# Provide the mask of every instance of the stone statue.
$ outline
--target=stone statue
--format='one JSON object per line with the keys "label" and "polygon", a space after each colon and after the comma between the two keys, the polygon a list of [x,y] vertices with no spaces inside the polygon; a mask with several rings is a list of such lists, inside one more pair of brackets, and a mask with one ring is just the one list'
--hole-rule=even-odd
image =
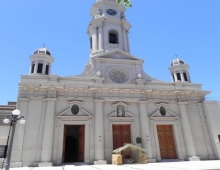
{"label": "stone statue", "polygon": [[125,20],[126,20],[126,17],[123,11],[121,14],[121,18]]}
{"label": "stone statue", "polygon": [[102,17],[100,9],[98,9],[94,18],[95,19]]}
{"label": "stone statue", "polygon": [[120,105],[118,106],[117,107],[117,117],[125,117],[125,111],[124,106]]}

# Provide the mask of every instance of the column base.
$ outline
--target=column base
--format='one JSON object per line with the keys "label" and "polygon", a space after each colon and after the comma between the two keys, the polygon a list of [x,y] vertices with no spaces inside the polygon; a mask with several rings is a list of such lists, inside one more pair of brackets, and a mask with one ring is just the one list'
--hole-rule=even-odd
{"label": "column base", "polygon": [[155,163],[156,161],[156,159],[150,158],[148,160],[147,158],[147,163]]}
{"label": "column base", "polygon": [[188,157],[189,161],[200,161],[200,158],[196,156],[191,156],[193,157]]}
{"label": "column base", "polygon": [[107,164],[107,161],[105,160],[96,160],[98,161],[94,161],[94,165],[103,165]]}
{"label": "column base", "polygon": [[53,163],[51,162],[40,162],[42,163],[38,163],[38,167],[52,167],[53,165]]}
{"label": "column base", "polygon": [[209,155],[209,160],[216,160],[217,159],[216,156],[212,155]]}

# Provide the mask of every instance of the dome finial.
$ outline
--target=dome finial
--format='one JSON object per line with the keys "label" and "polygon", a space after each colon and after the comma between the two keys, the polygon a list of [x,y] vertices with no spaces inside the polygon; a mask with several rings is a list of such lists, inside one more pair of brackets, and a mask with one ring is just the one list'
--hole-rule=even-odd
{"label": "dome finial", "polygon": [[44,43],[43,43],[43,47],[44,49],[46,44]]}

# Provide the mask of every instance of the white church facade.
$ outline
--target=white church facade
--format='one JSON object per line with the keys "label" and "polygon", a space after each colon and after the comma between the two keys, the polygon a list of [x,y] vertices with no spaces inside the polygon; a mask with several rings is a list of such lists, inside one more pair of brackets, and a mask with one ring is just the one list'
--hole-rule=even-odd
{"label": "white church facade", "polygon": [[[26,124],[16,127],[11,161],[14,166],[53,166],[76,162],[83,162],[87,164],[102,164],[111,163],[112,151],[126,143],[131,143],[141,147],[146,150],[148,162],[158,162],[165,159],[173,159],[184,161],[214,160],[219,158],[220,151],[217,140],[220,134],[220,102],[205,101],[205,96],[211,92],[202,90],[201,85],[192,83],[190,76],[189,67],[183,60],[177,58],[173,60],[169,68],[173,82],[164,82],[153,78],[145,73],[143,69],[143,61],[130,53],[129,37],[128,33],[131,26],[125,16],[125,8],[114,0],[97,0],[91,10],[92,20],[89,24],[88,33],[90,37],[91,47],[90,58],[82,74],[75,76],[61,77],[51,74],[52,65],[54,60],[51,52],[45,48],[38,49],[30,56],[31,64],[29,75],[22,75],[20,80],[17,107],[26,120]],[[124,153],[124,159],[129,159],[131,155]]]}

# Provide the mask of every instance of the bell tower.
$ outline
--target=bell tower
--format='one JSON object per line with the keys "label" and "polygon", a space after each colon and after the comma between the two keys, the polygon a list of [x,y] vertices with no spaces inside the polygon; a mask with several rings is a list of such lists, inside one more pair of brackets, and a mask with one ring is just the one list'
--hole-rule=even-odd
{"label": "bell tower", "polygon": [[126,10],[124,6],[118,4],[116,0],[97,0],[95,4],[93,4],[90,15],[94,18],[93,19],[90,23],[88,29],[88,33],[90,37],[90,49],[91,47],[90,57],[94,57],[99,54],[102,53],[108,52],[112,50],[118,49],[122,50],[126,52],[130,52],[128,33],[131,26],[127,21],[125,15],[125,10]]}

